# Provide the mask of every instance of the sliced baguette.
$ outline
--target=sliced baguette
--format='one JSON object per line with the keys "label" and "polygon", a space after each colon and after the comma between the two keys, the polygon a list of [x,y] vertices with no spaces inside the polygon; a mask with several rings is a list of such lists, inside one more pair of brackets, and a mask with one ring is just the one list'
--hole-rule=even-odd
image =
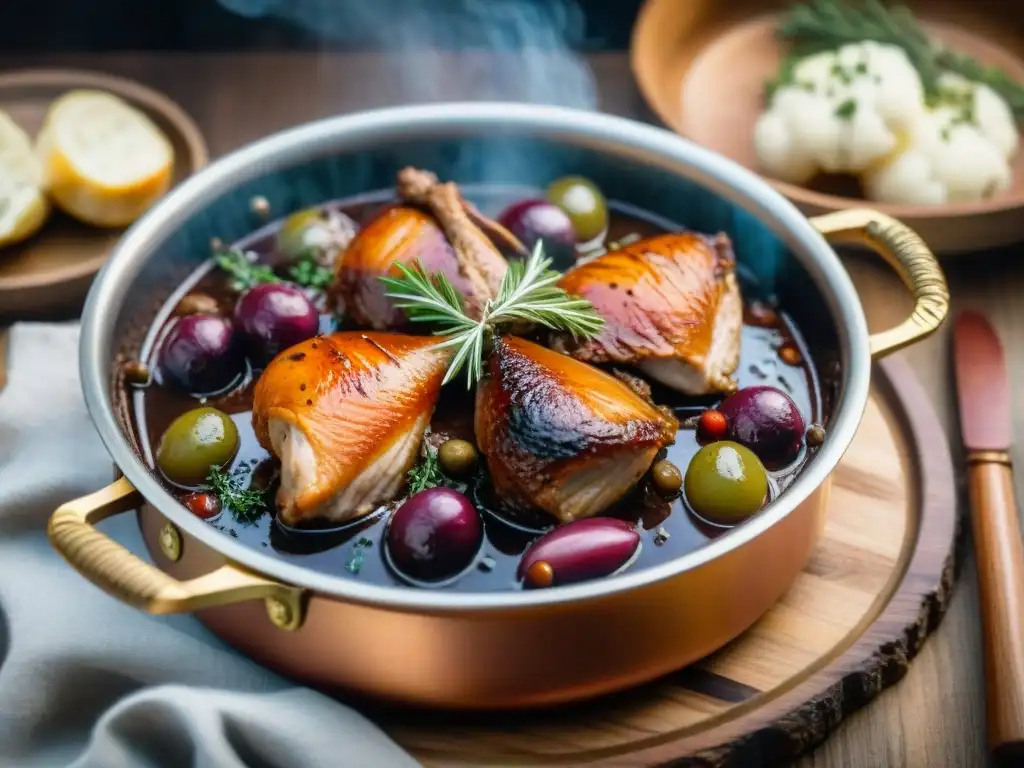
{"label": "sliced baguette", "polygon": [[104,92],[79,90],[64,94],[51,105],[36,142],[36,150],[44,171],[48,193],[56,205],[69,214],[90,225],[105,227],[121,227],[132,223],[169,189],[172,179],[174,152],[169,140],[146,115],[113,95]]}
{"label": "sliced baguette", "polygon": [[48,216],[50,208],[43,189],[43,174],[29,137],[5,112],[0,111],[0,247],[16,243],[28,238],[40,229]]}

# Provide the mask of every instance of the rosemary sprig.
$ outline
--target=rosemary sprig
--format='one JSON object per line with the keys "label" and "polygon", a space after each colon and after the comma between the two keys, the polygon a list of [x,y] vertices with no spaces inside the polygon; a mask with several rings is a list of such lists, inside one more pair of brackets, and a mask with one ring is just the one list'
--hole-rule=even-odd
{"label": "rosemary sprig", "polygon": [[476,323],[465,314],[460,294],[443,274],[437,272],[432,278],[428,276],[421,263],[417,262],[416,268],[411,269],[402,264],[395,264],[402,273],[401,278],[380,277],[387,288],[386,295],[396,300],[397,306],[403,309],[410,320],[418,322],[428,322],[446,325],[448,330],[437,331],[441,334],[447,334],[455,330],[461,331],[475,328]]}
{"label": "rosemary sprig", "polygon": [[848,44],[870,41],[902,47],[920,75],[927,93],[934,92],[940,72],[935,59],[933,45],[909,10],[901,6],[888,9],[878,0],[861,0],[857,2],[846,2],[842,0],[809,0],[804,3],[794,5],[783,18],[776,31],[778,37],[790,43],[792,54],[799,58],[828,50],[833,50]]}
{"label": "rosemary sprig", "polygon": [[230,509],[235,520],[241,523],[252,523],[259,519],[263,514],[266,502],[265,491],[257,488],[243,486],[240,475],[245,472],[228,473],[217,467],[212,467],[207,477],[207,482],[203,489],[216,494],[224,507]]}
{"label": "rosemary sprig", "polygon": [[766,95],[769,99],[779,85],[787,83],[787,69],[790,81],[795,62],[809,55],[839,48],[847,44],[869,41],[901,47],[920,75],[929,104],[933,105],[943,100],[938,78],[944,72],[950,72],[992,88],[1006,101],[1018,118],[1024,118],[1024,87],[997,68],[985,67],[969,56],[949,50],[929,38],[911,11],[903,6],[886,7],[880,0],[808,0],[792,6],[782,18],[776,30],[777,37],[790,45],[790,51],[778,75],[767,84]]}
{"label": "rosemary sprig", "polygon": [[229,249],[216,252],[213,258],[218,267],[231,277],[230,288],[239,293],[261,283],[274,283],[280,281],[271,268],[250,259],[247,255],[236,249]]}
{"label": "rosemary sprig", "polygon": [[543,256],[542,244],[539,240],[526,262],[515,261],[510,264],[495,297],[486,303],[479,322],[465,315],[460,294],[443,274],[428,276],[419,262],[414,269],[396,263],[403,276],[397,278],[381,277],[387,288],[386,294],[415,322],[429,322],[437,325],[436,334],[450,337],[437,346],[454,348],[455,352],[443,382],[452,381],[464,367],[467,372],[467,387],[471,387],[482,376],[482,361],[485,344],[498,325],[526,321],[569,333],[578,338],[588,338],[597,334],[605,322],[587,300],[570,296],[556,285],[562,274],[550,269],[551,261]]}
{"label": "rosemary sprig", "polygon": [[984,84],[991,88],[1005,100],[1017,119],[1024,118],[1024,85],[1012,79],[1004,72],[994,67],[987,67],[970,57],[948,49],[940,49],[935,52],[938,63],[941,68],[960,75],[968,80]]}

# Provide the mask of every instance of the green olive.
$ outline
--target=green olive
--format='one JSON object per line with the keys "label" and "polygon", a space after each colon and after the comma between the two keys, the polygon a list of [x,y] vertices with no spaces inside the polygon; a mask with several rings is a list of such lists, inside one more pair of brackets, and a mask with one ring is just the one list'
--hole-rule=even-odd
{"label": "green olive", "polygon": [[318,207],[299,211],[289,216],[283,223],[277,235],[277,250],[288,258],[295,259],[312,248],[325,248],[329,243],[330,235],[323,212]]}
{"label": "green olive", "polygon": [[651,480],[658,492],[666,496],[675,496],[681,490],[683,479],[682,474],[676,465],[666,460],[656,461],[651,468]]}
{"label": "green olive", "polygon": [[239,449],[239,435],[233,420],[226,414],[212,407],[201,407],[186,412],[173,421],[161,438],[157,451],[157,463],[161,471],[170,481],[183,486],[194,486],[202,484],[213,467],[223,467],[233,459]]}
{"label": "green olive", "polygon": [[143,387],[148,386],[152,379],[150,368],[140,361],[129,361],[124,364],[124,369],[125,380],[129,383],[136,386]]}
{"label": "green olive", "polygon": [[684,483],[687,500],[694,511],[709,521],[735,525],[757,512],[766,502],[768,494],[768,483],[766,471],[757,456],[746,447],[732,441],[720,441],[705,446],[694,455],[687,469]]}
{"label": "green olive", "polygon": [[438,457],[442,470],[451,477],[462,477],[468,475],[476,465],[477,459],[477,450],[470,442],[459,439],[449,439],[442,444],[438,450]]}
{"label": "green olive", "polygon": [[805,436],[806,444],[810,447],[820,447],[824,442],[826,435],[824,428],[821,426],[813,423],[807,430]]}
{"label": "green olive", "polygon": [[591,181],[579,176],[566,176],[555,181],[547,188],[547,199],[560,208],[570,217],[578,242],[587,243],[599,237],[607,230],[609,217],[606,201],[600,190]]}

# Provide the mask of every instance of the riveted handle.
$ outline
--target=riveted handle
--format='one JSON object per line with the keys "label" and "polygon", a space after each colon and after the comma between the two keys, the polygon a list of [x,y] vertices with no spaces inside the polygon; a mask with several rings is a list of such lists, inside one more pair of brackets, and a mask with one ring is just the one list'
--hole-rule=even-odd
{"label": "riveted handle", "polygon": [[94,527],[96,523],[108,517],[137,508],[144,503],[142,496],[126,478],[122,477],[106,488],[62,505],[51,516],[48,526],[48,536],[53,547],[81,574],[97,586],[126,603],[154,614],[187,613],[206,608],[260,598],[264,599],[269,618],[277,627],[287,630],[298,629],[304,619],[305,597],[304,590],[274,581],[229,563],[196,579],[180,581],[142,560]]}
{"label": "riveted handle", "polygon": [[855,243],[868,246],[883,257],[912,292],[915,304],[911,315],[896,327],[874,334],[870,338],[871,357],[878,359],[927,337],[940,327],[948,314],[949,294],[945,278],[935,256],[919,236],[910,228],[888,215],[869,209],[849,209],[812,218],[809,222],[830,241]]}

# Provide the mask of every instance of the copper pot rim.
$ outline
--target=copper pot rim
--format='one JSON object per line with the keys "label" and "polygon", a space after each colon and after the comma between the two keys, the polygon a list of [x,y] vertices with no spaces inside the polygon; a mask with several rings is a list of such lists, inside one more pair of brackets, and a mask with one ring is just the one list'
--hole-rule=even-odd
{"label": "copper pot rim", "polygon": [[[80,375],[87,408],[103,442],[118,468],[152,506],[181,530],[244,567],[287,584],[345,601],[411,612],[466,612],[524,610],[609,598],[690,572],[752,541],[786,517],[825,483],[852,441],[861,420],[869,393],[871,360],[867,324],[856,290],[833,248],[796,207],[755,174],[736,163],[665,130],[620,117],[567,108],[503,102],[456,102],[371,110],[304,124],[253,142],[217,160],[173,190],[124,234],[90,289],[83,312],[80,349]],[[153,476],[122,433],[113,406],[107,371],[113,355],[113,324],[122,297],[156,247],[208,201],[263,174],[332,153],[351,152],[397,139],[470,136],[498,131],[581,144],[646,165],[668,169],[716,191],[761,220],[785,241],[819,288],[836,323],[840,349],[842,379],[826,443],[791,486],[753,518],[694,551],[654,566],[612,578],[540,590],[497,592],[450,592],[368,584],[316,571],[272,557],[225,535],[189,513]]]}

